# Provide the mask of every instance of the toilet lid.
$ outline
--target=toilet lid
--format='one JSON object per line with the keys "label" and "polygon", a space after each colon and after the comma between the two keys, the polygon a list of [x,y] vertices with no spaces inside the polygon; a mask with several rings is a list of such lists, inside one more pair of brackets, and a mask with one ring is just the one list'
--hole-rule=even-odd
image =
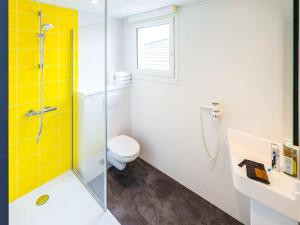
{"label": "toilet lid", "polygon": [[115,154],[121,157],[130,157],[135,155],[139,152],[140,148],[140,147],[137,141],[125,135],[121,135],[108,140],[108,141],[107,145],[109,150],[113,152]]}

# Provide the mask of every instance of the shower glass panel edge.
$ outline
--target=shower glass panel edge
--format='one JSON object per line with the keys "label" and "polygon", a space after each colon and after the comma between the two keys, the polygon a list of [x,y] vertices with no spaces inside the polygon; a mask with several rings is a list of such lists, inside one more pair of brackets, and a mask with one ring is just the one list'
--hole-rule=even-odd
{"label": "shower glass panel edge", "polygon": [[107,126],[108,128],[107,121],[107,95],[108,75],[108,65],[107,67],[108,62],[107,58],[108,52],[108,39],[107,41],[108,33],[108,0],[104,0],[104,12],[105,22],[104,46],[104,57],[105,61],[104,74],[104,82],[105,80],[104,87],[104,93],[105,93],[104,97],[105,117],[105,139],[104,143],[105,147],[105,155],[104,153],[105,158],[104,165],[105,169],[104,178],[104,196],[105,194],[104,201],[104,209],[106,212],[107,208],[107,139],[108,141],[107,134]]}
{"label": "shower glass panel edge", "polygon": [[[107,167],[106,163],[107,121],[107,108],[106,106],[107,90],[107,26],[107,2],[105,1],[102,29],[99,24],[99,30],[103,29],[103,40],[102,38],[98,41],[104,40],[103,41],[103,61],[98,63],[103,65],[103,71],[96,71],[99,76],[104,76],[99,80],[103,80],[103,85],[104,89],[102,97],[98,103],[102,106],[103,114],[98,116],[103,116],[103,126],[101,126],[103,130],[93,135],[99,135],[98,138],[103,140],[101,152],[102,152],[103,160],[99,160],[102,162],[103,169],[102,174],[99,175],[98,180],[101,179],[100,182],[96,182],[91,185],[93,181],[91,181],[85,177],[80,165],[80,164],[84,163],[82,157],[79,156],[79,139],[80,139],[78,131],[79,129],[79,120],[78,116],[81,105],[78,103],[79,99],[78,84],[79,82],[77,74],[75,75],[74,67],[75,55],[79,58],[80,50],[79,52],[80,47],[78,45],[78,52],[74,53],[74,38],[79,39],[79,32],[80,28],[78,26],[78,32],[71,31],[71,70],[71,74],[72,110],[72,139],[73,137],[72,146],[72,170],[81,182],[104,210],[105,212],[107,209]],[[83,149],[83,151],[89,151],[89,149]],[[79,73],[79,67],[76,72]],[[80,63],[77,63],[78,68]],[[77,34],[77,37],[73,37]]]}

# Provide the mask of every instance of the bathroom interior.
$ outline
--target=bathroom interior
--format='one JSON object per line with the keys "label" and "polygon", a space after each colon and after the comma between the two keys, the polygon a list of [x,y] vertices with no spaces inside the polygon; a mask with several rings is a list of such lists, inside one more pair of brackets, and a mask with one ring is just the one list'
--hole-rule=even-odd
{"label": "bathroom interior", "polygon": [[[298,225],[300,220],[300,164],[298,118],[298,0],[13,0],[9,1],[9,225],[18,225],[222,225]],[[263,164],[265,173],[256,176],[256,180],[248,178],[248,167],[238,165],[245,159]],[[290,157],[289,152],[296,153]]]}

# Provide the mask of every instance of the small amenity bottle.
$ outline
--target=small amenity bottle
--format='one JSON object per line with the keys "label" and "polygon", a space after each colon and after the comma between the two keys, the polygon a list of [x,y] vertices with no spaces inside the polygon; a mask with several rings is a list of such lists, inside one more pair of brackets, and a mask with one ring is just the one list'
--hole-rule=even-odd
{"label": "small amenity bottle", "polygon": [[299,177],[298,166],[299,168],[298,162],[299,164],[299,147],[291,144],[289,143],[288,143],[284,145],[283,150],[283,161],[284,159],[283,167],[283,171],[287,174],[294,177]]}

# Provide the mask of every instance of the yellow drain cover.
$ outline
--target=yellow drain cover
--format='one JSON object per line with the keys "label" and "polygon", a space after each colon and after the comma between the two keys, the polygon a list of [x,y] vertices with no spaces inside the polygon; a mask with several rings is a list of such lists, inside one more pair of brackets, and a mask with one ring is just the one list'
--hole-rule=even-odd
{"label": "yellow drain cover", "polygon": [[36,205],[39,206],[44,205],[49,199],[49,195],[46,194],[41,196],[36,200]]}

